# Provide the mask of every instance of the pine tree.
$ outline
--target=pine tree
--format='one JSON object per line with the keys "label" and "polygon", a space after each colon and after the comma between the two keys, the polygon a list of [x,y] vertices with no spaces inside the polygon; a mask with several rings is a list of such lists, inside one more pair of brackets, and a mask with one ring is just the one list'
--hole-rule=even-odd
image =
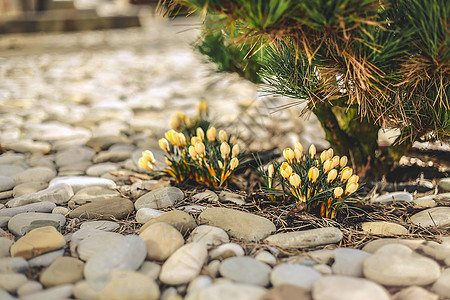
{"label": "pine tree", "polygon": [[[449,83],[450,5],[447,0],[282,0],[175,0],[174,3],[181,3],[211,17],[212,21],[205,22],[207,35],[214,34],[221,47],[236,48],[242,44],[241,53],[227,52],[232,57],[252,59],[251,64],[257,63],[258,79],[269,84],[271,92],[306,101],[319,119],[333,148],[341,155],[348,154],[360,174],[380,175],[385,172],[409,150],[414,141],[450,141]],[[392,146],[380,150],[377,143],[378,131],[382,128],[400,128],[400,134]],[[256,80],[244,72],[242,68],[239,72],[251,80]],[[206,53],[213,56],[215,52]]]}

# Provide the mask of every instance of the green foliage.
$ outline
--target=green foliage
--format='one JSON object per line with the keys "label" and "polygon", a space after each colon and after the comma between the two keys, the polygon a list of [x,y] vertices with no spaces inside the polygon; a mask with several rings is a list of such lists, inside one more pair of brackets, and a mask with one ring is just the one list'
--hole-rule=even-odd
{"label": "green foliage", "polygon": [[[387,1],[369,0],[296,0],[274,1],[242,0],[176,0],[203,12],[218,15],[219,22],[207,25],[218,26],[222,33],[233,32],[229,37],[225,34],[222,42],[227,48],[230,41],[247,48],[242,52],[248,55],[248,49],[263,51],[259,61],[261,79],[270,85],[272,92],[308,101],[308,107],[316,113],[324,128],[331,144],[340,152],[351,147],[361,149],[352,154],[352,161],[358,169],[364,169],[378,162],[388,167],[404,153],[417,140],[435,140],[448,141],[450,137],[449,119],[450,69],[450,28],[449,24],[450,6],[446,0],[391,0]],[[401,134],[391,148],[376,155],[376,133],[379,127],[400,128]],[[344,116],[350,111],[351,118]],[[345,110],[333,109],[339,106]],[[226,53],[238,57],[236,53]]]}
{"label": "green foliage", "polygon": [[198,51],[207,56],[212,62],[216,63],[219,71],[224,72],[236,72],[242,77],[252,82],[257,83],[261,82],[260,78],[257,74],[260,68],[259,61],[260,53],[251,54],[251,50],[249,45],[238,46],[229,42],[231,34],[230,29],[227,34],[220,31],[216,31],[206,31],[205,36],[197,47]]}
{"label": "green foliage", "polygon": [[269,195],[274,202],[280,197],[289,200],[294,200],[297,206],[303,204],[306,210],[327,218],[334,218],[339,210],[353,205],[358,201],[349,197],[350,195],[357,191],[359,177],[353,174],[352,168],[346,167],[347,161],[347,157],[334,156],[334,150],[331,148],[322,152],[319,159],[315,157],[316,151],[314,144],[309,149],[308,154],[304,154],[301,143],[297,143],[294,149],[287,148],[283,151],[283,155],[286,161],[281,163],[276,161],[273,162],[265,169],[259,161],[259,173],[263,177],[265,184],[263,191]]}
{"label": "green foliage", "polygon": [[[190,121],[183,113],[178,113],[174,114],[171,121],[171,126],[176,127],[166,132],[165,137],[159,140],[159,145],[162,150],[166,152],[165,160],[168,167],[163,172],[163,174],[172,177],[179,183],[190,181],[194,181],[198,183],[212,188],[225,186],[231,182],[234,177],[234,173],[238,168],[244,157],[244,152],[241,151],[236,138],[227,134],[224,130],[220,130],[217,135],[216,127],[209,127],[210,122],[202,118],[207,115],[207,109],[206,102],[199,103],[199,113],[197,117]],[[152,152],[147,150],[142,153],[142,156],[139,161],[139,166],[144,169],[153,170],[156,163]]]}

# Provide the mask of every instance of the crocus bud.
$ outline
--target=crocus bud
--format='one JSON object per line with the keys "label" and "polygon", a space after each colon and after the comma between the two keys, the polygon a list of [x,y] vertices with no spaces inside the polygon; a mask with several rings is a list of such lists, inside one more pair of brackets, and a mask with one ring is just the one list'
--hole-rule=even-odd
{"label": "crocus bud", "polygon": [[316,181],[319,176],[320,172],[318,168],[316,167],[311,167],[309,171],[308,172],[308,177],[310,182],[313,183]]}
{"label": "crocus bud", "polygon": [[164,157],[165,161],[168,166],[172,166],[172,162],[166,157]]}
{"label": "crocus bud", "polygon": [[347,180],[347,184],[354,182],[356,182],[356,184],[359,180],[359,176],[357,175],[353,175]]}
{"label": "crocus bud", "polygon": [[167,153],[170,153],[170,147],[168,142],[167,139],[163,138],[159,139],[159,145],[161,149]]}
{"label": "crocus bud", "polygon": [[235,144],[232,148],[232,156],[233,158],[238,156],[238,155],[240,152],[240,148],[238,144]]}
{"label": "crocus bud", "polygon": [[327,173],[332,169],[332,165],[333,163],[332,159],[327,159],[323,164],[323,168],[325,173]]}
{"label": "crocus bud", "polygon": [[188,128],[192,128],[194,125],[194,123],[190,117],[186,117],[185,122],[185,123]]}
{"label": "crocus bud", "polygon": [[334,190],[334,197],[337,198],[341,197],[344,192],[342,188],[343,187],[336,187]]}
{"label": "crocus bud", "polygon": [[232,170],[236,169],[239,164],[239,160],[235,157],[231,159],[230,164],[230,170]]}
{"label": "crocus bud", "polygon": [[202,115],[206,115],[208,112],[208,102],[205,100],[203,100],[199,102],[197,106],[198,112],[200,116]]}
{"label": "crocus bud", "polygon": [[284,148],[283,154],[284,158],[290,163],[292,163],[294,158],[295,158],[295,154],[293,150],[290,148],[286,148],[285,150]]}
{"label": "crocus bud", "polygon": [[220,169],[223,169],[224,167],[223,163],[219,160],[217,162]]}
{"label": "crocus bud", "polygon": [[207,138],[210,142],[214,142],[216,139],[216,128],[214,127],[212,127],[208,129],[206,134]]}
{"label": "crocus bud", "polygon": [[294,151],[294,153],[297,163],[301,163],[300,162],[302,158],[303,154],[299,149],[295,148]]}
{"label": "crocus bud", "polygon": [[227,134],[224,130],[220,130],[219,133],[219,139],[223,144],[223,142],[227,142],[228,140]]}
{"label": "crocus bud", "polygon": [[145,150],[147,151],[142,152],[142,155],[145,159],[146,160],[152,164],[155,164],[156,162],[156,161],[153,154],[150,150]]}
{"label": "crocus bud", "polygon": [[223,142],[222,143],[220,147],[221,155],[224,160],[227,158],[228,158],[229,154],[231,150],[229,145],[227,144],[229,143]]}
{"label": "crocus bud", "polygon": [[198,154],[195,149],[195,147],[191,145],[188,150],[189,152],[189,154],[194,160],[197,159]]}
{"label": "crocus bud", "polygon": [[312,157],[314,157],[316,153],[316,148],[314,144],[311,144],[310,148],[309,146],[309,155]]}
{"label": "crocus bud", "polygon": [[331,159],[332,158],[334,154],[334,150],[331,148],[330,147],[327,151],[327,159]]}
{"label": "crocus bud", "polygon": [[165,134],[165,138],[169,141],[174,145],[176,145],[175,137],[177,133],[175,130],[172,129],[168,131]]}
{"label": "crocus bud", "polygon": [[234,136],[232,136],[231,139],[231,143],[233,146],[237,144],[237,138]]}
{"label": "crocus bud", "polygon": [[339,166],[340,159],[339,156],[334,156],[332,159],[333,162],[332,167],[333,168],[337,167],[338,166]]}
{"label": "crocus bud", "polygon": [[293,172],[292,168],[287,162],[283,162],[280,168],[280,173],[283,178],[288,179],[292,173]]}
{"label": "crocus bud", "polygon": [[344,168],[347,164],[348,160],[347,156],[342,156],[340,159],[340,160],[339,164],[340,168]]}
{"label": "crocus bud", "polygon": [[331,169],[328,174],[327,178],[327,182],[329,183],[331,182],[337,177],[338,173],[336,169]]}
{"label": "crocus bud", "polygon": [[274,172],[274,168],[273,164],[270,164],[268,168],[268,176],[269,178],[273,178]]}
{"label": "crocus bud", "polygon": [[203,129],[199,127],[196,129],[197,136],[202,140],[200,141],[204,141],[205,134],[204,133]]}
{"label": "crocus bud", "polygon": [[352,169],[350,167],[346,167],[341,171],[340,175],[341,177],[341,181],[343,182],[350,178],[352,174]]}
{"label": "crocus bud", "polygon": [[292,186],[296,188],[300,185],[301,181],[301,179],[299,175],[295,173],[292,173],[290,177],[289,176],[289,181]]}
{"label": "crocus bud", "polygon": [[185,147],[186,145],[186,138],[184,134],[182,133],[178,133],[179,145],[179,147]]}
{"label": "crocus bud", "polygon": [[352,183],[347,183],[345,191],[346,196],[347,195],[349,195],[353,193],[358,189],[359,185],[357,182],[350,182]]}
{"label": "crocus bud", "polygon": [[323,163],[327,160],[328,156],[328,154],[327,150],[324,150],[320,155],[320,159],[321,163]]}
{"label": "crocus bud", "polygon": [[297,149],[301,152],[299,153],[303,153],[303,147],[301,143],[300,142],[296,142],[295,147],[295,149]]}
{"label": "crocus bud", "polygon": [[143,157],[141,157],[138,162],[138,164],[141,168],[149,170],[153,170],[153,165]]}
{"label": "crocus bud", "polygon": [[205,147],[204,143],[200,142],[194,145],[196,151],[200,157],[204,157],[205,155]]}
{"label": "crocus bud", "polygon": [[202,142],[202,141],[199,137],[195,136],[194,135],[191,139],[191,144],[194,145],[198,143]]}

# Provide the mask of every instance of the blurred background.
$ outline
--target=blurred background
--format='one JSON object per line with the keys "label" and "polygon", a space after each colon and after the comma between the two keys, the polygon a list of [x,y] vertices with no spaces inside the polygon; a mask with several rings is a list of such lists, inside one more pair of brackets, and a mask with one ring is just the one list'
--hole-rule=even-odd
{"label": "blurred background", "polygon": [[301,105],[280,109],[292,103],[292,99],[267,95],[261,88],[233,74],[215,72],[217,67],[196,51],[193,46],[201,37],[201,20],[194,16],[163,17],[163,13],[157,10],[157,0],[0,0],[1,15],[0,24],[0,102],[2,106],[0,118],[0,142],[4,145],[20,139],[40,138],[27,133],[32,128],[38,127],[56,131],[61,127],[71,130],[89,131],[85,135],[81,134],[79,144],[88,138],[102,136],[123,136],[131,140],[141,149],[158,140],[169,127],[170,116],[179,110],[189,115],[195,114],[197,103],[202,100],[208,101],[210,108],[210,118],[242,137],[252,150],[266,150],[291,146],[300,139],[306,148],[313,142],[319,149],[328,147],[319,123],[314,117],[300,118]]}

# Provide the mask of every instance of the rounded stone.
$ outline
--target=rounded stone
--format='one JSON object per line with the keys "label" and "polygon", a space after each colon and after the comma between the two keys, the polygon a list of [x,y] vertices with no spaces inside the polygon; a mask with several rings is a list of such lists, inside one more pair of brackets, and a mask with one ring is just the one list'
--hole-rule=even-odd
{"label": "rounded stone", "polygon": [[162,267],[158,264],[154,262],[148,261],[144,261],[144,262],[138,272],[144,274],[148,277],[154,280],[156,280],[158,279],[161,268]]}
{"label": "rounded stone", "polygon": [[184,194],[179,188],[173,187],[162,187],[149,192],[140,197],[136,200],[135,205],[136,210],[138,210],[145,207],[150,208],[156,209],[165,208],[171,206],[184,199]]}
{"label": "rounded stone", "polygon": [[244,256],[244,252],[243,248],[239,245],[234,243],[226,243],[228,244],[223,244],[209,252],[209,257],[212,259],[225,259],[230,257],[239,256]]}
{"label": "rounded stone", "polygon": [[341,240],[343,236],[341,231],[337,228],[333,227],[327,227],[323,228],[320,228],[301,231],[290,232],[286,233],[280,233],[272,235],[266,238],[265,241],[272,245],[289,248],[290,247],[300,248],[305,247],[311,247],[321,245],[337,243]]}
{"label": "rounded stone", "polygon": [[450,207],[436,207],[427,209],[413,215],[410,219],[413,224],[424,227],[432,227],[445,228],[450,226]]}
{"label": "rounded stone", "polygon": [[22,297],[26,295],[35,293],[39,292],[43,290],[43,288],[42,284],[37,281],[35,281],[29,280],[18,288],[17,292],[17,296]]}
{"label": "rounded stone", "polygon": [[128,235],[109,244],[100,252],[90,257],[85,265],[84,272],[85,278],[89,280],[105,276],[112,270],[136,270],[141,266],[145,259],[146,255],[146,247],[144,241],[136,235]]}
{"label": "rounded stone", "polygon": [[334,257],[335,261],[332,266],[333,274],[340,275],[356,277],[363,277],[363,263],[366,258],[371,255],[367,252],[356,249],[340,248],[334,250]]}
{"label": "rounded stone", "polygon": [[441,275],[433,285],[432,284],[431,290],[442,297],[446,298],[446,299],[450,298],[450,268],[444,269]]}
{"label": "rounded stone", "polygon": [[441,178],[438,182],[438,187],[441,192],[450,192],[450,178],[448,177],[446,178]]}
{"label": "rounded stone", "polygon": [[188,295],[184,300],[222,300],[231,299],[246,300],[261,299],[262,297],[267,291],[265,288],[259,286],[251,285],[226,281],[224,282],[218,282],[214,284],[203,289],[199,289]]}
{"label": "rounded stone", "polygon": [[66,204],[73,195],[73,191],[70,185],[63,184],[53,186],[35,193],[21,196],[8,201],[7,205],[10,207],[14,207],[21,206],[32,203],[48,201],[48,202],[52,202],[58,204]]}
{"label": "rounded stone", "polygon": [[314,284],[312,290],[312,296],[314,300],[367,300],[389,300],[391,295],[381,286],[375,283],[365,279],[342,276],[326,276],[317,280]]}
{"label": "rounded stone", "polygon": [[46,224],[60,228],[64,226],[66,219],[63,215],[47,213],[37,213],[30,212],[18,214],[12,217],[8,223],[8,227],[9,231],[15,235],[19,236],[25,234],[31,230],[34,223],[36,227],[41,227]]}
{"label": "rounded stone", "polygon": [[64,236],[59,233],[54,227],[50,226],[42,227],[33,230],[21,238],[11,246],[10,251],[12,257],[19,256],[28,259],[39,255],[48,252],[64,247],[66,243]]}
{"label": "rounded stone", "polygon": [[75,209],[68,214],[72,218],[95,219],[121,219],[126,217],[131,214],[134,210],[134,206],[132,202],[125,198],[117,197],[108,199],[100,200],[90,203],[85,204]]}
{"label": "rounded stone", "polygon": [[236,282],[247,284],[262,286],[267,286],[269,283],[269,276],[271,271],[271,267],[266,264],[259,261],[254,258],[247,256],[241,256],[237,257],[233,257],[225,259],[222,263],[219,270],[221,275],[226,278],[230,279]]}
{"label": "rounded stone", "polygon": [[412,250],[416,250],[420,248],[425,242],[425,240],[400,239],[390,238],[382,238],[375,240],[371,241],[365,245],[362,249],[364,251],[370,253],[374,253],[380,248],[386,245],[393,244],[400,244],[406,246]]}
{"label": "rounded stone", "polygon": [[61,177],[58,177],[51,180],[49,185],[50,187],[56,185],[63,183],[69,184],[72,188],[74,193],[76,193],[80,190],[86,187],[93,186],[99,186],[108,188],[112,188],[116,187],[115,182],[109,179],[95,177],[81,176],[65,176]]}
{"label": "rounded stone", "polygon": [[299,286],[307,290],[311,290],[311,288],[315,281],[322,277],[320,273],[312,268],[297,264],[280,264],[274,268],[270,276],[270,281],[274,287],[284,284],[290,284],[294,285]]}
{"label": "rounded stone", "polygon": [[28,261],[30,267],[47,267],[52,263],[58,258],[63,256],[64,255],[65,249],[63,248],[61,249],[45,253],[30,259]]}
{"label": "rounded stone", "polygon": [[399,244],[392,244],[381,247],[372,255],[364,260],[363,267],[365,278],[387,286],[427,285],[432,283],[438,279],[440,275],[440,266],[433,260],[413,252],[410,248]]}
{"label": "rounded stone", "polygon": [[139,235],[144,241],[146,245],[147,249],[147,259],[152,260],[163,261],[171,255],[179,248],[184,244],[184,239],[180,232],[172,226],[166,223],[154,223],[149,226],[143,231]]}
{"label": "rounded stone", "polygon": [[54,208],[53,207],[52,214],[60,214],[64,216],[68,214],[69,213],[69,209],[65,207],[59,206]]}
{"label": "rounded stone", "polygon": [[192,196],[192,200],[195,201],[203,201],[214,202],[218,202],[219,198],[219,197],[215,192],[208,190],[205,191],[200,193],[198,193]]}
{"label": "rounded stone", "polygon": [[166,223],[174,227],[184,235],[185,235],[194,229],[197,225],[193,217],[187,213],[182,211],[177,210],[173,210],[165,213],[155,218],[148,221],[141,227],[140,232],[143,232],[146,228],[152,224],[161,222]]}
{"label": "rounded stone", "polygon": [[88,176],[92,176],[96,177],[97,176],[101,176],[106,173],[108,173],[112,171],[117,171],[119,168],[119,166],[115,164],[109,163],[100,163],[102,164],[97,164],[87,168],[86,173]]}
{"label": "rounded stone", "polygon": [[16,183],[15,182],[11,177],[7,176],[0,175],[0,192],[7,191],[13,189]]}
{"label": "rounded stone", "polygon": [[73,288],[73,284],[62,284],[64,285],[60,285],[48,288],[39,292],[28,294],[19,298],[22,300],[53,300],[68,299],[72,296],[73,292],[72,293]]}
{"label": "rounded stone", "polygon": [[62,151],[58,151],[56,155],[55,162],[58,167],[60,167],[72,164],[76,164],[82,162],[91,161],[95,154],[95,153],[96,152],[91,149],[84,147],[74,147]]}
{"label": "rounded stone", "polygon": [[11,208],[5,208],[0,210],[0,216],[7,216],[12,217],[19,214],[23,213],[34,212],[44,212],[42,213],[51,212],[56,206],[56,204],[52,202],[44,201],[45,202],[41,202],[29,204],[17,207]]}
{"label": "rounded stone", "polygon": [[3,257],[5,258],[0,258],[0,273],[5,273],[22,272],[29,268],[29,265],[27,261],[22,257]]}
{"label": "rounded stone", "polygon": [[89,229],[87,228],[97,229],[105,231],[113,231],[121,226],[117,223],[112,221],[104,220],[100,220],[102,221],[93,221],[83,222],[85,223],[81,224],[80,229]]}
{"label": "rounded stone", "polygon": [[159,278],[163,283],[171,285],[178,285],[187,283],[200,274],[201,269],[207,258],[207,252],[206,248],[203,244],[195,243],[189,243],[176,250],[165,262],[162,267]]}
{"label": "rounded stone", "polygon": [[362,231],[372,234],[383,235],[387,236],[398,235],[404,235],[408,234],[408,230],[404,227],[398,224],[390,222],[383,221],[379,221],[377,222],[366,222],[362,223]]}
{"label": "rounded stone", "polygon": [[120,193],[118,191],[100,186],[88,186],[78,191],[71,199],[71,200],[80,205],[82,205],[90,202],[94,202],[100,200],[115,198],[120,197]]}
{"label": "rounded stone", "polygon": [[211,277],[206,275],[200,275],[192,280],[189,284],[187,290],[187,294],[191,294],[198,290],[206,288],[212,285],[213,283],[213,281]]}
{"label": "rounded stone", "polygon": [[28,182],[16,185],[13,190],[13,196],[16,198],[24,195],[33,194],[37,192],[41,191],[47,188],[49,183],[45,182],[37,181],[31,181],[33,182]]}
{"label": "rounded stone", "polygon": [[40,281],[45,287],[49,287],[64,284],[71,283],[75,283],[83,278],[83,273],[84,263],[76,258],[65,256],[63,256],[58,258],[47,268],[41,273],[40,277]]}
{"label": "rounded stone", "polygon": [[388,203],[400,201],[404,201],[409,202],[413,200],[413,196],[410,193],[406,192],[391,192],[393,193],[389,193],[379,196],[371,201],[374,203]]}
{"label": "rounded stone", "polygon": [[145,223],[165,213],[162,211],[150,208],[147,208],[143,207],[145,208],[140,208],[136,213],[136,222],[144,224]]}
{"label": "rounded stone", "polygon": [[197,242],[205,244],[206,248],[210,249],[221,244],[227,243],[229,242],[229,238],[226,232],[222,229],[217,227],[206,225],[200,225],[193,230],[186,242]]}
{"label": "rounded stone", "polygon": [[16,273],[0,273],[0,289],[2,289],[6,291],[15,293],[20,286],[27,282],[28,279],[25,275]]}
{"label": "rounded stone", "polygon": [[415,286],[412,286],[405,288],[400,291],[394,295],[393,294],[392,300],[438,300],[439,296],[421,287]]}
{"label": "rounded stone", "polygon": [[274,266],[277,262],[276,258],[269,252],[267,251],[263,251],[259,253],[254,258],[258,260],[271,266]]}
{"label": "rounded stone", "polygon": [[310,291],[307,290],[298,286],[293,285],[289,284],[284,284],[279,286],[271,288],[260,300],[312,300],[310,295]]}
{"label": "rounded stone", "polygon": [[248,242],[253,241],[258,241],[266,237],[277,229],[275,225],[269,220],[263,217],[248,213],[232,209],[215,207],[208,208],[201,213],[199,217],[199,223],[202,224],[218,227],[222,229],[232,237],[243,240]]}
{"label": "rounded stone", "polygon": [[148,277],[140,273],[128,270],[112,270],[106,278],[101,278],[94,280],[82,281],[76,284],[74,288],[74,295],[79,299],[97,299],[120,300],[124,299],[143,300],[158,300],[160,293],[159,288],[155,281]]}
{"label": "rounded stone", "polygon": [[123,237],[121,234],[113,232],[101,231],[91,235],[80,241],[77,248],[77,251],[79,258],[85,261],[89,260],[89,258],[99,253],[111,243],[120,239]]}
{"label": "rounded stone", "polygon": [[25,170],[12,176],[16,184],[31,182],[33,181],[48,182],[53,179],[56,175],[56,171],[47,167],[34,167]]}
{"label": "rounded stone", "polygon": [[4,237],[0,237],[0,258],[9,256],[9,250],[13,242],[11,239]]}

